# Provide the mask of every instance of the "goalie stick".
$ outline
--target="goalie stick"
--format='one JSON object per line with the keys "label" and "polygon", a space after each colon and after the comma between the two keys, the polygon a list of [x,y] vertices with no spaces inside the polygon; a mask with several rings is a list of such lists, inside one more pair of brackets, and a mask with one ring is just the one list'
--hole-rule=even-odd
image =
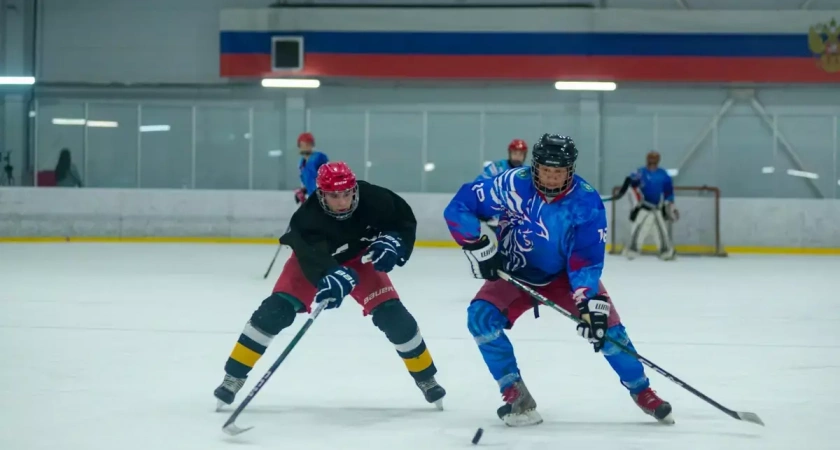
{"label": "goalie stick", "polygon": [[601,200],[605,202],[610,201],[614,201],[622,198],[627,191],[631,185],[631,178],[627,177],[618,192],[613,195],[601,195]]}
{"label": "goalie stick", "polygon": [[247,396],[234,411],[222,427],[223,431],[229,435],[234,436],[246,432],[254,427],[239,428],[235,423],[236,419],[256,395],[298,343],[320,314],[330,302],[324,301],[319,304],[311,313],[309,318],[287,346],[282,353],[267,371]]}
{"label": "goalie stick", "polygon": [[[646,358],[628,348],[619,342],[607,336],[606,340],[616,346],[622,351],[634,357],[644,364],[662,375],[671,381],[695,395],[731,417],[740,420],[745,421],[764,426],[763,422],[758,415],[752,412],[741,412],[732,410],[722,405],[686,383],[668,372]],[[541,303],[562,314],[568,318],[578,323],[583,323],[584,321],[580,319],[537,292],[533,289],[502,271],[497,271],[500,278],[509,282]]]}

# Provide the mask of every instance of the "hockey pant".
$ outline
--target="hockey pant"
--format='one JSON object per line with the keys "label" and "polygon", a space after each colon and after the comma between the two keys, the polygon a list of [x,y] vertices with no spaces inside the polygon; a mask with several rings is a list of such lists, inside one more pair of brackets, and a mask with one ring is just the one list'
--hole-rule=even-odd
{"label": "hockey pant", "polygon": [[[468,327],[491,374],[497,382],[501,392],[510,385],[521,379],[512,343],[504,332],[508,319],[497,307],[486,301],[476,300],[468,307]],[[614,344],[607,342],[601,351],[606,360],[618,376],[621,383],[632,394],[638,394],[649,387],[650,383],[639,360],[623,352]],[[607,335],[634,351],[636,351],[622,323],[608,328]],[[557,366],[563,371],[562,378],[574,377],[575,363]]]}
{"label": "hockey pant", "polygon": [[656,208],[648,204],[644,204],[637,207],[631,215],[632,225],[629,246],[629,251],[635,253],[640,253],[644,243],[651,236],[661,255],[670,256],[674,254],[673,244],[668,229],[667,222],[664,215],[663,208]]}

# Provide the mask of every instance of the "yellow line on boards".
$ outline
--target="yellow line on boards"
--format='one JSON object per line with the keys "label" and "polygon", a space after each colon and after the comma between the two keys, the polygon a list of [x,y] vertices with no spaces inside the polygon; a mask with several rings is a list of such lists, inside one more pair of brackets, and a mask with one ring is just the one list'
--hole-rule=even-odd
{"label": "yellow line on boards", "polygon": [[[221,237],[172,236],[156,237],[85,236],[63,237],[59,236],[0,236],[0,243],[54,243],[59,242],[82,243],[184,243],[211,244],[278,244],[278,238]],[[728,246],[724,249],[727,254],[778,254],[801,255],[840,255],[840,248],[802,248],[780,247],[736,246]],[[417,241],[415,246],[427,248],[459,248],[454,241]],[[712,253],[713,248],[702,246],[677,246],[678,251],[697,253]]]}

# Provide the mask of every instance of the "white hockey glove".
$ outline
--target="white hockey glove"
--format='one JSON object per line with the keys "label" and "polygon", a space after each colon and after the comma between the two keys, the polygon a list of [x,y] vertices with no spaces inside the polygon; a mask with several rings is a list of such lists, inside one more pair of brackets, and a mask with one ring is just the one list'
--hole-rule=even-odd
{"label": "white hockey glove", "polygon": [[577,329],[577,333],[592,344],[595,352],[599,352],[603,347],[605,342],[606,336],[608,319],[611,308],[607,297],[603,295],[599,294],[590,299],[585,299],[577,304],[583,323],[578,324]]}
{"label": "white hockey glove", "polygon": [[677,222],[679,219],[679,212],[675,206],[673,202],[666,202],[664,210],[665,219],[670,222]]}
{"label": "white hockey glove", "polygon": [[479,240],[462,246],[464,252],[470,262],[472,271],[475,278],[493,281],[499,279],[498,271],[502,266],[502,261],[501,254],[498,253],[498,244],[495,235],[491,235],[483,234]]}

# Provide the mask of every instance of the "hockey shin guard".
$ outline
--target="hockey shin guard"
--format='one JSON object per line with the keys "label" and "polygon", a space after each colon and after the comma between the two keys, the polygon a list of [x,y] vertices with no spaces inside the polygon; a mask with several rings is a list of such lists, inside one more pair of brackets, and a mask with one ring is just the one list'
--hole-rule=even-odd
{"label": "hockey shin guard", "polygon": [[[622,384],[629,390],[631,394],[636,394],[648,388],[650,384],[649,380],[645,374],[643,365],[639,360],[628,354],[623,352],[615,345],[608,341],[603,347],[602,352],[605,358],[619,377]],[[636,351],[623,325],[619,324],[611,327],[607,330],[607,335],[635,352]]]}
{"label": "hockey shin guard", "polygon": [[296,313],[302,306],[297,300],[284,294],[274,293],[262,302],[260,306],[252,315],[239,337],[225,365],[225,372],[236,378],[246,378],[250,372],[265,352],[273,339],[280,331],[293,323]]}
{"label": "hockey shin guard", "polygon": [[397,298],[383,303],[371,312],[373,322],[380,330],[384,332],[389,341],[395,346],[397,353],[403,361],[408,371],[415,381],[424,381],[435,375],[437,371],[430,353],[420,332],[417,322]]}
{"label": "hockey shin guard", "polygon": [[515,382],[521,379],[512,344],[504,332],[508,320],[496,306],[483,300],[474,300],[468,308],[468,328],[477,343],[483,358],[490,372],[499,385],[501,391]]}

